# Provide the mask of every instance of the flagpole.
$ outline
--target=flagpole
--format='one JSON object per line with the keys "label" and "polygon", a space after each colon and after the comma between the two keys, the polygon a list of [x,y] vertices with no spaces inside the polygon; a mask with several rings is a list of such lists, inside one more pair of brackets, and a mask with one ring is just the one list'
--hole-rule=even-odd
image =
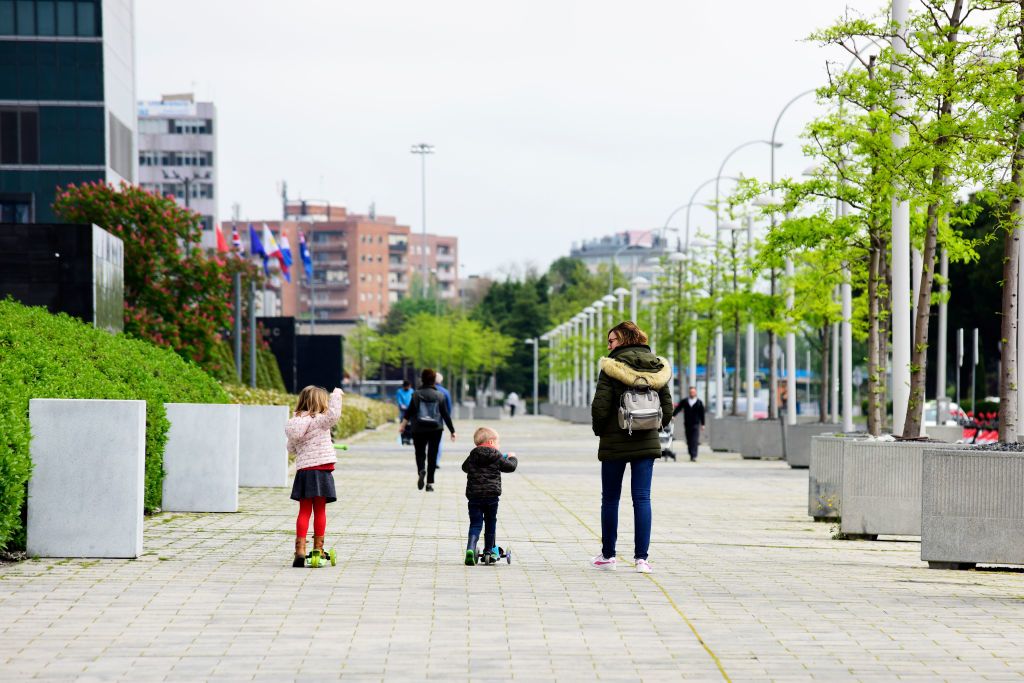
{"label": "flagpole", "polygon": [[[310,293],[310,335],[315,334],[315,277],[307,277],[308,281]],[[315,224],[311,221],[309,227],[309,240],[305,240],[306,250],[312,264],[313,254],[312,247],[314,230]],[[301,253],[301,246],[300,249],[300,259],[302,258]],[[315,268],[313,274],[315,275]]]}

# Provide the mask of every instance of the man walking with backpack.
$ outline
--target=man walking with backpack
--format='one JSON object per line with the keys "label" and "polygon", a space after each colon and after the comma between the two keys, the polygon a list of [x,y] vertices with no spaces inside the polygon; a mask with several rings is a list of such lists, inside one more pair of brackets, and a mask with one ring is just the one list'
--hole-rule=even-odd
{"label": "man walking with backpack", "polygon": [[603,359],[591,408],[593,432],[600,437],[598,457],[601,463],[602,491],[601,517],[602,552],[590,561],[596,569],[614,570],[617,564],[616,549],[619,501],[626,465],[630,466],[635,535],[634,546],[635,570],[641,573],[651,573],[648,557],[652,520],[650,495],[654,462],[662,455],[658,433],[672,420],[672,400],[669,386],[673,375],[669,363],[651,352],[646,334],[631,321],[621,323],[610,330],[607,339],[609,355]]}
{"label": "man walking with backpack", "polygon": [[436,388],[436,372],[432,369],[426,368],[421,371],[421,387],[414,392],[399,429],[400,434],[408,424],[411,428],[418,476],[417,488],[432,493],[433,489],[438,450],[445,426],[449,429],[453,442],[456,438],[456,433],[443,395]]}

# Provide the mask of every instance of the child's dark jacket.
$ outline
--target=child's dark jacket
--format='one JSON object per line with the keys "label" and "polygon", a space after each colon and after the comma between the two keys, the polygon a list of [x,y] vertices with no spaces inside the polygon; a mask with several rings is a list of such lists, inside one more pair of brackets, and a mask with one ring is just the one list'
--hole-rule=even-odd
{"label": "child's dark jacket", "polygon": [[466,498],[471,499],[499,497],[501,494],[501,472],[509,473],[515,471],[518,461],[514,456],[505,457],[496,449],[484,446],[479,446],[473,449],[462,465],[463,471],[467,473]]}

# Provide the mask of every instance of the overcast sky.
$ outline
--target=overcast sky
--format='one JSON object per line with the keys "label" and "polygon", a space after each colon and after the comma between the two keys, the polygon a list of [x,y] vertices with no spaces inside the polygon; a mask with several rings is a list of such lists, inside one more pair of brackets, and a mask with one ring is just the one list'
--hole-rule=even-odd
{"label": "overcast sky", "polygon": [[[882,0],[670,0],[626,2],[605,0],[519,0],[513,3],[443,0],[293,0],[141,0],[137,1],[137,92],[140,100],[158,99],[162,93],[191,92],[218,105],[219,205],[222,219],[230,218],[232,203],[240,204],[242,218],[280,218],[279,182],[287,181],[290,197],[325,198],[364,214],[370,205],[420,231],[420,159],[408,153],[412,143],[431,142],[437,150],[427,161],[427,230],[458,236],[464,273],[498,273],[529,264],[544,268],[577,241],[622,230],[655,228],[705,180],[715,175],[725,153],[746,140],[768,137],[779,110],[794,95],[823,83],[825,62],[841,55],[802,40],[812,30],[827,24],[849,7],[872,14],[885,6]],[[809,164],[800,157],[797,135],[815,109],[812,97],[793,104],[779,128],[778,175],[796,175]],[[753,146],[734,156],[725,173],[768,176],[768,146]]]}

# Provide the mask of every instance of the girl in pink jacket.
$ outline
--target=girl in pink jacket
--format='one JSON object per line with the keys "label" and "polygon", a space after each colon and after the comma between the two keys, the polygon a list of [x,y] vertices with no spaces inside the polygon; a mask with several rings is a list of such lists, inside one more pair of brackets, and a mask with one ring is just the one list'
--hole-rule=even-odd
{"label": "girl in pink jacket", "polygon": [[333,473],[336,457],[330,430],[337,422],[341,414],[342,390],[336,387],[329,397],[325,389],[314,386],[307,386],[301,391],[293,417],[285,425],[289,453],[295,453],[296,472],[291,498],[299,502],[300,506],[296,524],[296,537],[293,567],[304,567],[306,558],[306,539],[311,514],[314,519],[314,550],[322,555],[326,525],[326,504],[337,501]]}

